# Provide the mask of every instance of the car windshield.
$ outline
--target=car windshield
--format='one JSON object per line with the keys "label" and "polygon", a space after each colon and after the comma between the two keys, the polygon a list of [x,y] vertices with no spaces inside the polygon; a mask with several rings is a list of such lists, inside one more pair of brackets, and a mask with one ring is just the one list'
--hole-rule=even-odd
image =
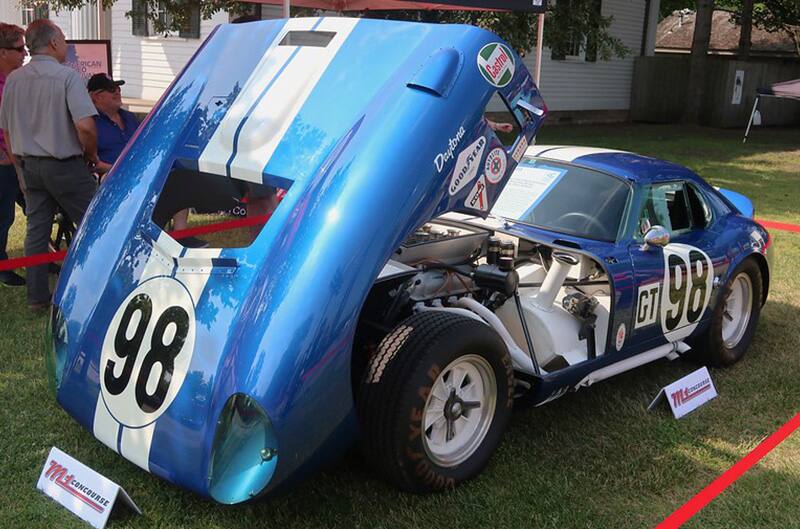
{"label": "car windshield", "polygon": [[554,231],[585,238],[608,241],[616,240],[622,218],[627,204],[630,188],[625,181],[605,173],[554,161],[534,158],[524,158],[515,170],[492,210],[493,215],[515,220]]}

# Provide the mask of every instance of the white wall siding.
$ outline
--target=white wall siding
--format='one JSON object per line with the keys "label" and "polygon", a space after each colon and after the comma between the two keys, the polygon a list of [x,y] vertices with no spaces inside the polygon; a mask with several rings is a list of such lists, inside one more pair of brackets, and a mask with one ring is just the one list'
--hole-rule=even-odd
{"label": "white wall siding", "polygon": [[22,20],[21,10],[18,6],[16,0],[0,0],[0,21],[10,24],[21,26]]}
{"label": "white wall siding", "polygon": [[131,0],[118,0],[112,7],[112,60],[114,77],[127,81],[122,89],[123,97],[151,100],[158,99],[216,25],[228,22],[228,15],[224,12],[218,12],[209,20],[201,20],[200,39],[187,39],[176,37],[141,37],[132,35],[132,20],[124,15],[131,10]]}
{"label": "white wall siding", "polygon": [[[587,62],[583,60],[574,60],[552,61],[549,48],[543,49],[540,89],[548,108],[555,111],[600,110],[627,110],[630,105],[630,95],[634,58],[641,52],[642,33],[644,25],[645,5],[644,0],[602,0],[602,16],[614,16],[610,29],[611,34],[619,38],[630,49],[630,54],[624,59],[615,58],[608,61]],[[524,58],[524,62],[533,74],[535,63],[535,51],[530,53]]]}

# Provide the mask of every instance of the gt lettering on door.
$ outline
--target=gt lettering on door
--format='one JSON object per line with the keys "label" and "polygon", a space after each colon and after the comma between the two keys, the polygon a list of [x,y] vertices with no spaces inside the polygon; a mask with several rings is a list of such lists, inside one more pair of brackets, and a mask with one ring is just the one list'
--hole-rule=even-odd
{"label": "gt lettering on door", "polygon": [[649,325],[654,324],[657,320],[659,312],[660,296],[660,288],[661,282],[640,286],[638,290],[636,317],[634,327],[636,329]]}

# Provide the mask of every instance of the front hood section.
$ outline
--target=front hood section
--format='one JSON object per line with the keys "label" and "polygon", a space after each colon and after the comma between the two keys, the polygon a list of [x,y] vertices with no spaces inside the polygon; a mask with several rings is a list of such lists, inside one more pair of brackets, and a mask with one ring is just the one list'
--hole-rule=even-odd
{"label": "front hood section", "polygon": [[[521,60],[497,36],[477,28],[353,19],[319,18],[222,26],[210,37],[167,92],[115,166],[87,212],[63,268],[54,300],[67,325],[66,361],[57,397],[64,408],[104,443],[144,469],[208,495],[208,471],[217,418],[226,402],[235,392],[251,396],[268,414],[277,435],[280,458],[268,490],[310,469],[353,440],[357,431],[350,382],[350,347],[361,306],[379,270],[408,234],[427,220],[449,210],[485,216],[544,119],[544,104]],[[180,245],[150,220],[165,181],[173,166],[224,178],[287,188],[287,194],[252,245],[246,248],[191,250]],[[482,115],[495,93],[506,101],[521,121],[522,133],[512,147],[504,148]]]}

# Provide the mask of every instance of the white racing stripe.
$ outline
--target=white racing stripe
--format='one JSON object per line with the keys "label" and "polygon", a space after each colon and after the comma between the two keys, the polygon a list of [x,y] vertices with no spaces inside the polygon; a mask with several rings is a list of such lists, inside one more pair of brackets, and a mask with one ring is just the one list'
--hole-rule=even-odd
{"label": "white racing stripe", "polygon": [[528,148],[525,154],[527,156],[544,158],[568,162],[572,162],[576,159],[583,156],[595,154],[624,153],[627,151],[622,151],[604,148],[569,146],[543,145],[536,145]]}
{"label": "white racing stripe", "polygon": [[[212,266],[212,260],[220,255],[222,249],[185,249],[164,231],[154,243],[154,247],[135,288],[153,278],[160,276],[168,276],[175,272],[175,278],[185,286],[195,307],[207,284]],[[93,427],[93,433],[102,442],[117,452],[119,438],[119,452],[127,459],[149,472],[149,456],[157,421],[138,428],[131,428],[123,426],[111,415],[100,391],[96,403]],[[189,261],[193,266],[182,266],[182,261]],[[100,369],[102,377],[103,365]],[[204,266],[198,267],[201,262]]]}
{"label": "white racing stripe", "polygon": [[[319,19],[290,19],[275,39],[254,71],[201,154],[198,163],[200,171],[227,176],[227,164],[235,150],[235,155],[230,168],[230,175],[234,178],[259,183],[263,181],[263,171],[297,114],[358,21],[354,19],[323,18]],[[335,36],[325,47],[278,45],[288,31],[308,31],[313,30],[335,32]]]}

